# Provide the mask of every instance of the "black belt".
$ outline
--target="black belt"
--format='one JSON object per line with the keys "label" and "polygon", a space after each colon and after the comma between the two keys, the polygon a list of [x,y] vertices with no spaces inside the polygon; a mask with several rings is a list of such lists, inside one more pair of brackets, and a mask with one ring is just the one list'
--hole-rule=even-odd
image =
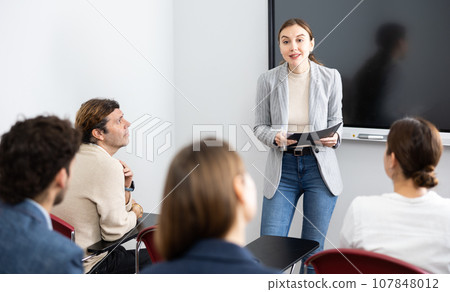
{"label": "black belt", "polygon": [[295,155],[293,156],[298,156],[313,155],[313,151],[312,147],[306,147],[302,148],[297,148],[299,149],[293,148],[289,148],[285,151],[283,152],[287,153]]}

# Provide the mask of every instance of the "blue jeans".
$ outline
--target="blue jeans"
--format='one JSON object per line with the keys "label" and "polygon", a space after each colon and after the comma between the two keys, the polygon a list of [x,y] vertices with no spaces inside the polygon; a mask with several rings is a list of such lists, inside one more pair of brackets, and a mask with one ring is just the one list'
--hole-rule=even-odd
{"label": "blue jeans", "polygon": [[[314,155],[296,156],[286,153],[283,156],[281,177],[279,185],[274,195],[270,200],[264,197],[263,204],[261,230],[261,235],[267,235],[288,236],[289,231],[298,200],[304,193],[303,204],[303,221],[301,238],[318,241],[320,245],[319,248],[310,254],[311,255],[323,250],[324,242],[332,214],[336,203],[337,197],[332,195],[322,178]],[[314,269],[308,266],[308,273],[314,273]],[[303,273],[303,263],[300,271]]]}

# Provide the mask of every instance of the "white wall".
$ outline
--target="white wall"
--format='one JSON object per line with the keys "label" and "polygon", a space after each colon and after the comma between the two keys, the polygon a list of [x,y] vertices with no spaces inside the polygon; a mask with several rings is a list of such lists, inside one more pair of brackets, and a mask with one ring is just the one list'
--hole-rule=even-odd
{"label": "white wall", "polygon": [[[202,125],[209,124],[224,125],[224,136],[228,138],[228,128],[236,126],[237,135],[236,144],[238,151],[249,140],[241,126],[253,124],[253,110],[255,99],[256,81],[260,74],[267,69],[267,6],[266,1],[256,0],[242,1],[236,0],[222,1],[192,0],[187,1],[174,0],[175,55],[175,78],[177,88],[194,104],[198,111],[193,107],[178,94],[176,98],[176,132],[179,139],[178,145],[186,144],[192,142],[192,129],[195,124]],[[240,152],[247,165],[248,171],[253,175],[260,191],[263,182],[262,177],[250,163],[255,163],[262,170],[267,153],[259,153],[253,148],[248,152]],[[248,229],[248,241],[259,237],[259,225],[261,213],[259,209],[257,217],[250,225]],[[259,197],[258,205],[261,206],[263,198]]]}
{"label": "white wall", "polygon": [[[173,45],[173,2],[168,0],[98,1],[59,1],[55,0],[35,1],[0,1],[0,133],[6,132],[19,116],[31,117],[43,113],[50,113],[69,118],[73,121],[76,113],[82,102],[94,97],[111,97],[119,101],[127,119],[131,122],[145,114],[158,117],[165,121],[174,122],[174,92],[172,86],[153,68],[151,63],[170,80],[174,80]],[[171,150],[154,159],[153,163],[147,160],[146,156],[139,157],[122,149],[116,156],[126,161],[135,173],[136,191],[134,195],[137,201],[141,203],[146,211],[153,209],[159,202],[163,180],[172,151]],[[149,60],[151,64],[137,52],[136,48]],[[172,127],[166,131],[174,131]]]}

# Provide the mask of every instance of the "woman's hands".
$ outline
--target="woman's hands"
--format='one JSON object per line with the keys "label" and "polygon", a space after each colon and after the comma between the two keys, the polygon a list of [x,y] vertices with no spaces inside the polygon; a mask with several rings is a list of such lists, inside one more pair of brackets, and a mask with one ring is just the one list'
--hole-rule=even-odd
{"label": "woman's hands", "polygon": [[286,137],[286,132],[280,132],[282,131],[278,132],[275,138],[275,142],[279,147],[288,146],[297,143],[297,141],[295,140],[288,140]]}
{"label": "woman's hands", "polygon": [[[292,145],[293,144],[297,143],[297,141],[295,140],[291,140],[286,138],[286,134],[287,133],[279,131],[281,132],[278,132],[275,138],[275,142],[279,147]],[[333,147],[337,144],[339,135],[336,132],[332,137],[328,137],[320,139],[320,143],[317,143],[317,145],[321,145],[325,147]]]}
{"label": "woman's hands", "polygon": [[320,139],[320,144],[321,142],[322,146],[328,147],[332,147],[336,145],[338,140],[338,134],[336,133],[331,137],[329,137]]}

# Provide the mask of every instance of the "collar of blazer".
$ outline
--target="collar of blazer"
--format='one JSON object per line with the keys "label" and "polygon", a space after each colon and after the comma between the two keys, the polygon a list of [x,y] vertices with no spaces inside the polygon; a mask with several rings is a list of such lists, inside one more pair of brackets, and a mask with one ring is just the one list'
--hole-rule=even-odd
{"label": "collar of blazer", "polygon": [[28,216],[41,223],[47,225],[47,221],[44,214],[43,215],[42,210],[39,210],[37,206],[36,206],[31,202],[27,200],[24,200],[24,201],[15,205],[12,205],[11,208],[16,212],[20,213],[24,216]]}
{"label": "collar of blazer", "polygon": [[[319,113],[317,113],[316,103],[316,99],[319,81],[318,74],[319,69],[318,67],[319,65],[314,62],[310,61],[310,78],[309,101],[309,112],[310,130],[315,132],[316,119],[321,119],[325,117]],[[279,99],[282,112],[281,116],[283,121],[281,122],[286,125],[288,122],[289,95],[288,76],[289,71],[287,62],[278,67],[279,69],[278,71],[280,83],[284,88],[284,90],[287,94]]]}

